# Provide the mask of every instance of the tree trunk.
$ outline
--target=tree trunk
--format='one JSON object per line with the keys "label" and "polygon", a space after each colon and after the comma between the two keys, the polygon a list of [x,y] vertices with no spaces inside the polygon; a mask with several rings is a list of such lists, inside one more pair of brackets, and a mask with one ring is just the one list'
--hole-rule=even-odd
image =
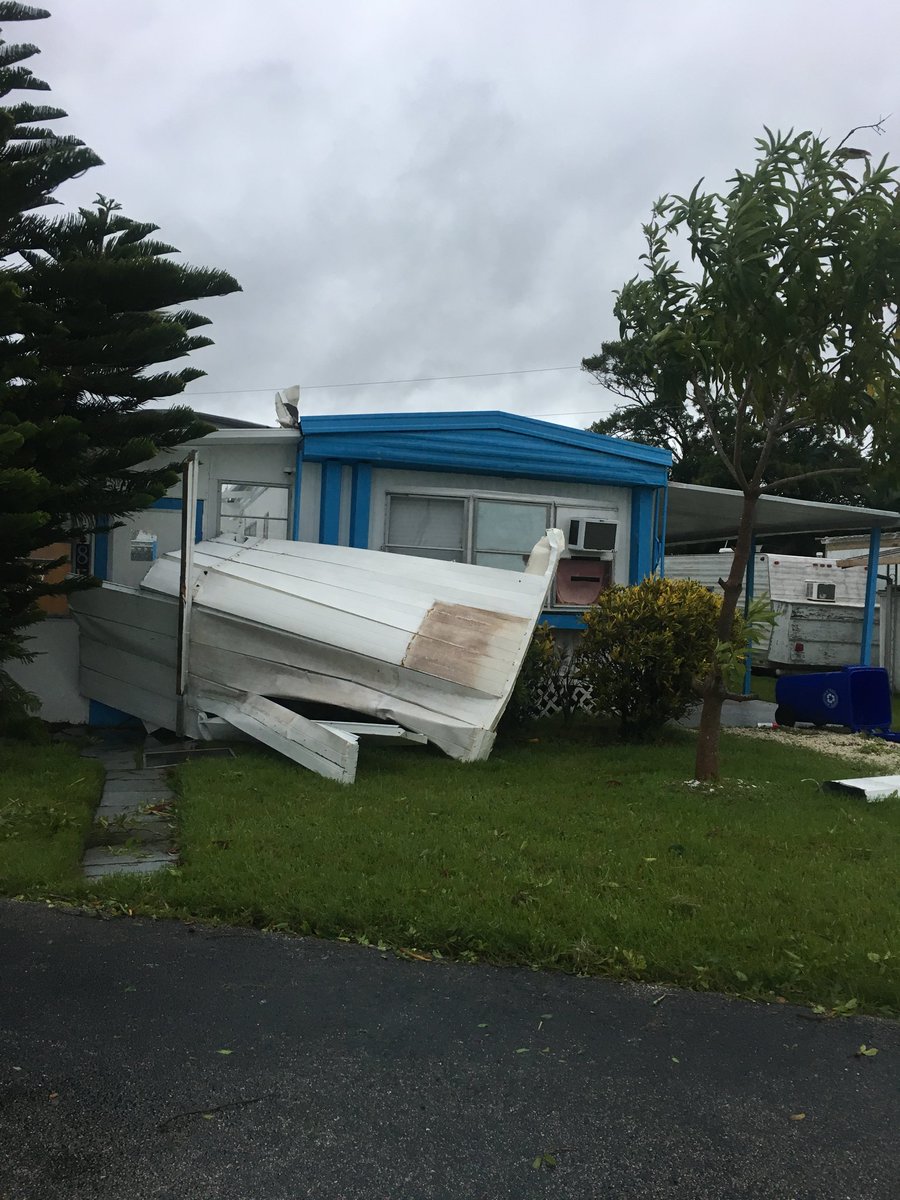
{"label": "tree trunk", "polygon": [[[726,691],[721,669],[714,665],[704,684],[702,709],[699,728],[695,764],[695,776],[697,780],[706,781],[718,779],[719,773],[719,742],[721,723],[721,713]],[[754,491],[744,494],[741,517],[729,575],[723,586],[724,595],[717,625],[717,640],[724,643],[731,640],[734,620],[751,550],[758,493]]]}

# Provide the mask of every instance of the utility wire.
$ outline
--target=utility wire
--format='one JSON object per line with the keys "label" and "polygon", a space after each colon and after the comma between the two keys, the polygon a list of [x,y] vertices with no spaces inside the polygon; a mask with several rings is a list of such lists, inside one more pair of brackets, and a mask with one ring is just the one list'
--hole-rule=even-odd
{"label": "utility wire", "polygon": [[[578,370],[583,369],[579,366],[563,366],[454,375],[448,376],[337,383],[309,384],[300,384],[301,391],[374,386],[457,380],[542,373]],[[223,391],[193,391],[184,394],[193,396],[206,395],[225,395],[276,392],[278,388],[246,388]]]}

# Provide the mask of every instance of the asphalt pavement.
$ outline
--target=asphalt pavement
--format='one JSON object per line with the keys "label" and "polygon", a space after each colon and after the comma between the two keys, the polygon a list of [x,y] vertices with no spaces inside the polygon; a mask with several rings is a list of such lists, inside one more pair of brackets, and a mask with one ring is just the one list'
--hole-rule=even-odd
{"label": "asphalt pavement", "polygon": [[[900,1025],[868,1018],[816,1021],[808,1011],[664,989],[520,970],[407,960],[359,946],[246,931],[131,919],[101,919],[5,900],[0,903],[0,1199],[5,1200],[298,1200],[507,1200],[539,1198],[725,1200],[895,1200],[900,1193]],[[859,1056],[862,1043],[879,1053]]]}

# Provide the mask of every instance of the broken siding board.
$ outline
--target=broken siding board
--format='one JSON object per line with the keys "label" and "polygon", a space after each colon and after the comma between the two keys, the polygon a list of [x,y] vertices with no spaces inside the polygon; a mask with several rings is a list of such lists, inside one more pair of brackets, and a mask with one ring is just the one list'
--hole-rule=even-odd
{"label": "broken siding board", "polygon": [[[273,542],[269,540],[264,546],[286,548],[277,552],[259,549],[260,543],[247,543],[239,547],[232,543],[216,547],[219,553],[215,558],[204,553],[211,543],[202,543],[203,549],[195,552],[194,560],[197,567],[239,574],[243,563],[264,569],[291,574],[335,586],[335,567],[349,568],[347,590],[371,590],[387,599],[402,598],[413,589],[434,601],[437,597],[470,604],[474,592],[493,603],[512,605],[511,615],[529,615],[535,596],[547,592],[541,575],[530,576],[525,572],[498,571],[493,568],[370,551],[375,559],[386,561],[377,565],[357,564],[346,556],[356,553],[352,548],[311,545],[304,554],[305,543]],[[165,571],[164,562],[177,563],[177,556],[168,557],[156,563],[142,586],[155,590]],[[173,581],[178,579],[178,566],[173,566],[161,589],[173,595]],[[456,594],[443,596],[446,589]]]}
{"label": "broken siding board", "polygon": [[827,781],[822,786],[827,790],[847,793],[863,797],[869,802],[882,801],[889,798],[900,798],[900,776],[890,776],[868,777]]}
{"label": "broken siding board", "polygon": [[[444,601],[468,603],[472,597],[472,590],[455,589],[449,584],[439,583],[433,575],[426,579],[413,580],[399,569],[391,573],[368,571],[353,573],[338,585],[350,604],[361,607],[377,602],[412,604],[417,612],[426,611],[440,596]],[[286,559],[289,569],[282,573],[278,589],[318,599],[321,595],[316,585],[333,593],[335,586],[334,569],[326,564]],[[277,561],[264,564],[254,559],[235,563],[225,563],[213,568],[221,574],[254,579],[266,585],[266,574],[276,576]],[[515,610],[509,614],[524,617],[532,601],[529,596],[522,596],[519,590],[494,588],[488,597]],[[405,556],[389,556],[399,563],[410,560]]]}
{"label": "broken siding board", "polygon": [[494,649],[505,653],[506,657],[517,652],[523,640],[530,637],[530,622],[522,618],[514,617],[470,606],[435,602],[430,608],[416,633],[416,637],[425,636],[443,641],[469,652],[487,653]]}
{"label": "broken siding board", "polygon": [[201,688],[196,698],[199,705],[270,747],[319,774],[345,784],[354,783],[358,753],[357,736],[338,730],[325,728],[263,697],[238,693],[232,694],[211,686],[205,689]]}
{"label": "broken siding board", "polygon": [[391,624],[410,633],[417,629],[428,609],[428,604],[400,598],[395,582],[393,596],[380,597],[362,589],[352,589],[340,584],[313,581],[281,575],[244,564],[235,567],[225,564],[207,579],[199,602],[207,606],[216,606],[210,598],[212,586],[262,586],[276,594],[289,597],[291,602],[303,601],[326,610],[337,609],[340,613],[363,615],[367,613],[378,614],[379,610],[389,606]]}
{"label": "broken siding board", "polygon": [[[306,640],[329,644],[339,630],[342,647],[352,652],[397,663],[402,661],[411,637],[411,631],[391,626],[388,612],[382,620],[368,619],[352,613],[344,613],[340,608],[298,603],[287,595],[269,594],[265,616],[266,624],[275,627],[284,634],[301,636]],[[238,581],[221,579],[211,573],[195,603],[196,607],[228,614],[246,621],[257,621],[261,616],[259,589],[241,585]]]}
{"label": "broken siding board", "polygon": [[473,656],[461,655],[456,649],[430,639],[417,637],[404,663],[410,669],[443,681],[454,682],[498,698],[503,696],[510,683],[509,673]]}
{"label": "broken siding board", "polygon": [[[436,688],[434,678],[420,672],[343,652],[332,647],[301,643],[286,645],[281,653],[276,640],[268,630],[243,628],[240,639],[231,636],[223,646],[225,623],[211,620],[198,624],[192,639],[191,668],[202,674],[212,671],[210,678],[219,678],[224,682],[236,678],[235,672],[248,672],[248,689],[300,699],[323,699],[317,682],[315,695],[308,695],[304,688],[309,679],[334,681],[336,689],[346,682],[358,685],[367,691],[366,712],[373,712],[372,705],[391,703],[395,699],[450,718],[461,716],[479,724],[490,723],[497,706],[497,698],[447,681]],[[262,682],[267,678],[272,682],[267,689]],[[346,708],[354,706],[335,700]],[[241,644],[241,651],[229,648]]]}
{"label": "broken siding board", "polygon": [[195,673],[189,677],[189,692],[191,696],[202,691],[206,680],[215,683],[222,679],[235,678],[235,668],[240,669],[248,687],[262,686],[269,695],[329,704],[370,715],[382,720],[391,720],[422,734],[452,757],[467,762],[487,754],[493,741],[493,733],[484,729],[497,711],[496,699],[487,696],[480,704],[470,700],[464,709],[466,717],[427,706],[429,700],[434,704],[435,689],[427,677],[405,672],[403,682],[408,685],[417,680],[422,702],[405,698],[397,692],[388,693],[356,681],[337,678],[333,675],[276,664],[265,664],[256,672],[251,662],[225,663],[227,657],[240,658],[236,653],[209,647],[203,655],[197,655]]}

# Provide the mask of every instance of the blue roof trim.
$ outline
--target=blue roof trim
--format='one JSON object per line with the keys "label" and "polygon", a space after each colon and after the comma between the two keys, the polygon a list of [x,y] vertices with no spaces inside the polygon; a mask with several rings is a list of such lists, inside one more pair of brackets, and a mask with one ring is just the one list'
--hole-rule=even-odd
{"label": "blue roof trim", "polygon": [[672,459],[668,451],[589,432],[567,429],[551,423],[507,413],[490,412],[359,414],[303,418],[303,458],[313,461],[338,460],[346,463],[363,462],[403,469],[429,469],[629,485],[665,486]]}

